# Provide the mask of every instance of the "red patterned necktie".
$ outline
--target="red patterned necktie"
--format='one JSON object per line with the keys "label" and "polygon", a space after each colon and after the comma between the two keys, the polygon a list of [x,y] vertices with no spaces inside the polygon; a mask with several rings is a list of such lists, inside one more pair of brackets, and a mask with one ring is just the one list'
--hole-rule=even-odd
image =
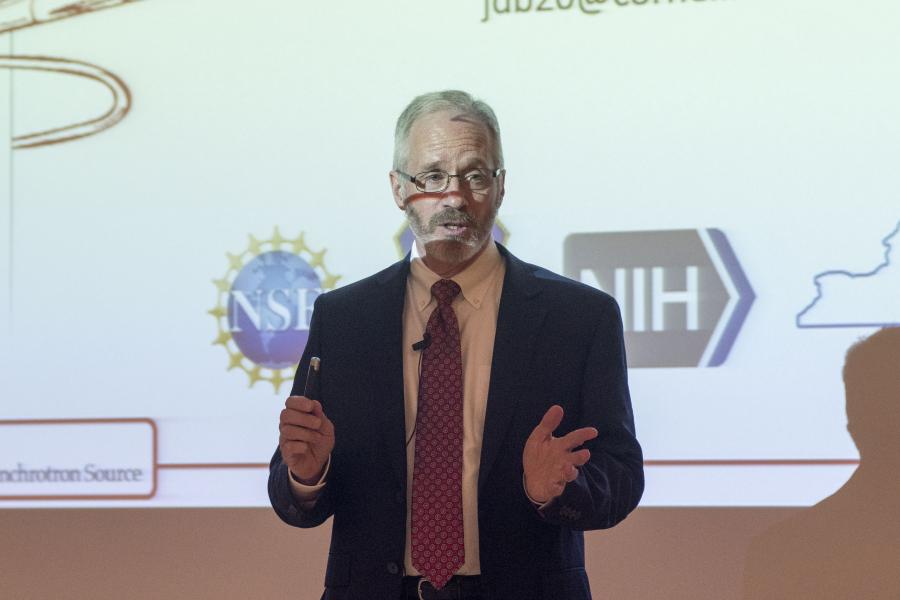
{"label": "red patterned necktie", "polygon": [[438,304],[428,320],[426,331],[431,341],[423,353],[419,383],[412,495],[411,528],[411,556],[413,566],[437,589],[441,589],[465,561],[462,506],[463,382],[460,337],[458,322],[451,304],[461,288],[451,280],[441,279],[432,286],[432,294]]}

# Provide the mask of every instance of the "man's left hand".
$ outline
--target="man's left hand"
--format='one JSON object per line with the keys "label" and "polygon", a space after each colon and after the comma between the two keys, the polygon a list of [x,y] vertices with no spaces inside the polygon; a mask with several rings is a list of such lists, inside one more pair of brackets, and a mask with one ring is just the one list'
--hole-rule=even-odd
{"label": "man's left hand", "polygon": [[578,475],[578,468],[586,463],[590,457],[590,451],[584,448],[575,450],[586,442],[598,436],[597,428],[589,427],[577,429],[560,438],[554,437],[553,433],[561,424],[564,412],[561,406],[554,405],[547,412],[527,440],[523,454],[523,462],[526,492],[533,501],[542,504],[562,494],[567,483],[576,479]]}

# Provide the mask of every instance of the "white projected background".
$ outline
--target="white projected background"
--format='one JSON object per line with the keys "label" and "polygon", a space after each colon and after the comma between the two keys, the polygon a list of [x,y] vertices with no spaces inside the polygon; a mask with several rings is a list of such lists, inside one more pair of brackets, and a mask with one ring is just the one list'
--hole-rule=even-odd
{"label": "white projected background", "polygon": [[[634,366],[629,371],[638,434],[648,463],[644,506],[811,505],[837,490],[853,472],[859,455],[848,434],[840,370],[849,344],[882,325],[900,322],[900,277],[895,230],[900,219],[900,88],[898,74],[900,8],[890,1],[549,2],[542,12],[529,2],[469,0],[346,2],[163,0],[80,2],[0,1],[0,304],[3,317],[0,384],[0,506],[266,506],[266,465],[277,442],[277,418],[290,387],[287,359],[302,346],[304,307],[315,291],[355,281],[395,261],[404,218],[391,199],[388,183],[395,117],[413,96],[434,89],[463,88],[491,102],[500,117],[508,174],[501,235],[517,256],[563,273],[573,233],[593,241],[626,240],[624,255],[586,254],[598,265],[574,271],[584,282],[609,288],[603,274],[629,288],[612,291],[623,300],[634,357],[679,344],[678,329],[712,335],[692,365]],[[655,266],[653,256],[670,256],[664,231],[701,240],[710,265]],[[731,318],[741,286],[727,276],[729,259],[746,278],[742,318]],[[710,314],[706,285],[718,275],[724,302]],[[642,322],[634,320],[636,290],[644,289]],[[725,238],[733,259],[722,258],[718,238]],[[254,304],[276,289],[271,306]]]}

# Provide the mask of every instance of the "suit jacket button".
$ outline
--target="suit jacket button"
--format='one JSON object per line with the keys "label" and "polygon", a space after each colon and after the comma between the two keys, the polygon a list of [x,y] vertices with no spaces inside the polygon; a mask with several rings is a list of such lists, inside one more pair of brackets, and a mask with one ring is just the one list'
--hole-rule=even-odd
{"label": "suit jacket button", "polygon": [[392,575],[396,575],[399,574],[400,570],[399,565],[395,562],[388,562],[386,566],[387,571]]}

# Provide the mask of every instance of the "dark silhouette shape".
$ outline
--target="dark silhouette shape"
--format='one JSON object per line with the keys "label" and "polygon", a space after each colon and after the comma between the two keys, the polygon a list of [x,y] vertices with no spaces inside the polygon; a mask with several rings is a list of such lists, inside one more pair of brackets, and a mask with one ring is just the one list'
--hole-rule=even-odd
{"label": "dark silhouette shape", "polygon": [[900,600],[900,328],[885,328],[852,346],[848,352],[843,372],[846,394],[848,429],[860,453],[860,466],[840,490],[813,507],[771,528],[755,539],[749,548],[744,575],[744,600],[809,599]]}

